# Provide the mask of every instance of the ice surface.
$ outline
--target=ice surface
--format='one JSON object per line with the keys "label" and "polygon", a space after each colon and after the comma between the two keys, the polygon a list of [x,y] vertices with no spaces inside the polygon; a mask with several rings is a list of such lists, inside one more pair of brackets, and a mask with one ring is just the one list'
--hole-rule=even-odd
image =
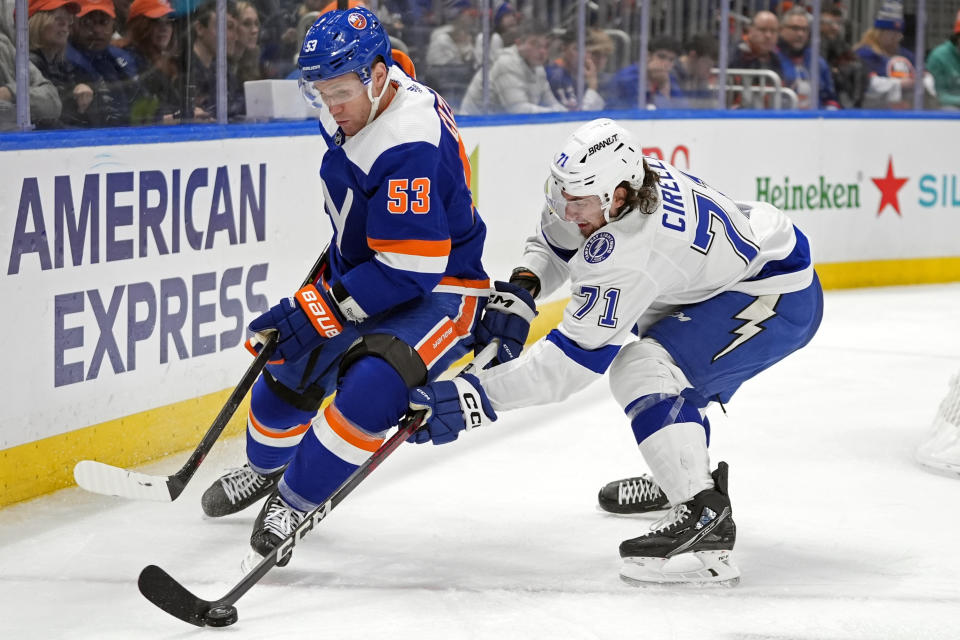
{"label": "ice surface", "polygon": [[[225,467],[240,463],[243,439],[220,442],[184,494],[170,505],[94,496],[75,488],[0,510],[0,638],[162,639],[191,637],[369,639],[735,638],[748,640],[960,638],[960,479],[925,472],[912,461],[912,450],[931,422],[950,376],[960,368],[960,285],[828,292],[824,324],[812,344],[745,385],[723,413],[712,409],[712,458],[730,462],[730,489],[739,535],[734,555],[743,573],[740,586],[730,589],[633,588],[619,581],[617,544],[644,532],[652,518],[610,516],[595,509],[596,492],[605,482],[645,470],[626,421],[610,396],[605,379],[558,406],[519,410],[447,447],[404,445],[297,547],[290,566],[272,572],[238,603],[240,622],[227,629],[197,629],[167,615],[140,596],[135,583],[142,566],[157,563],[202,598],[219,598],[236,583],[254,512],[208,521],[200,513],[199,494]],[[141,469],[150,473],[173,473],[186,457],[183,453]]]}

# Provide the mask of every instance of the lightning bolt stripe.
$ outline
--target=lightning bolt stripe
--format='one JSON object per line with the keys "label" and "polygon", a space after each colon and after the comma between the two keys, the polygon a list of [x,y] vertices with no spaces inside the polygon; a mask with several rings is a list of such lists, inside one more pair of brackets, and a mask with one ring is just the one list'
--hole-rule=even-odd
{"label": "lightning bolt stripe", "polygon": [[752,338],[761,333],[765,328],[760,324],[776,315],[775,309],[781,294],[770,294],[757,297],[751,304],[735,315],[733,319],[739,319],[745,322],[731,332],[738,335],[725,348],[713,356],[712,362],[715,362]]}

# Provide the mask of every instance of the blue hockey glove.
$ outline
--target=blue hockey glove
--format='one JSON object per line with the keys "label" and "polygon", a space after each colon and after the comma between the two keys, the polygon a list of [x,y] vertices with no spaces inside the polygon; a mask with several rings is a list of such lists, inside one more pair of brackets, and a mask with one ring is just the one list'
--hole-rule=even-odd
{"label": "blue hockey glove", "polygon": [[480,322],[475,330],[475,353],[478,353],[495,338],[499,338],[500,344],[495,362],[503,363],[513,359],[520,355],[529,333],[530,323],[537,314],[536,305],[530,292],[515,284],[500,281],[496,281],[491,291]]}
{"label": "blue hockey glove", "polygon": [[247,348],[257,354],[271,331],[278,331],[278,340],[276,352],[279,357],[270,362],[276,364],[286,361],[296,361],[308,354],[318,347],[326,340],[340,334],[343,329],[343,319],[335,303],[324,293],[311,284],[300,289],[294,296],[284,299],[265,313],[254,319],[249,325],[249,329],[256,334],[248,341]]}
{"label": "blue hockey glove", "polygon": [[408,440],[420,444],[430,441],[437,445],[451,442],[457,439],[461,431],[470,429],[496,420],[497,416],[476,376],[469,374],[464,374],[449,381],[440,381],[411,389],[409,396],[409,407],[415,411],[423,410],[427,412],[424,422],[425,426],[413,434]]}

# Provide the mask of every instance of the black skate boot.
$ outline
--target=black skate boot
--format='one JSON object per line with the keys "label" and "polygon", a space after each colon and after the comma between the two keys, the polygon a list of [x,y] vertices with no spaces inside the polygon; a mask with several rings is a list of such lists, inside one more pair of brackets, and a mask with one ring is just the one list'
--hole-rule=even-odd
{"label": "black skate boot", "polygon": [[668,509],[669,501],[657,483],[647,473],[637,477],[623,479],[606,484],[600,491],[598,495],[598,503],[600,508],[606,512],[618,514],[639,514]]}
{"label": "black skate boot", "polygon": [[[277,547],[302,523],[307,512],[297,510],[286,503],[278,492],[273,492],[265,502],[255,522],[250,540],[251,549],[241,564],[244,575],[254,568],[263,558],[276,551]],[[286,566],[292,554],[292,546],[289,552],[278,562],[276,566]]]}
{"label": "black skate boot", "polygon": [[[688,501],[677,505],[662,519],[653,525],[649,534],[621,542],[619,550],[624,562],[620,575],[623,580],[633,585],[686,583],[691,584],[719,584],[731,587],[739,582],[740,570],[732,563],[731,554],[736,538],[736,530],[727,489],[728,464],[720,462],[712,475],[715,483],[715,488],[701,491]],[[676,557],[670,567],[664,567],[668,560]]]}
{"label": "black skate boot", "polygon": [[251,469],[249,465],[245,463],[242,467],[229,470],[209,487],[204,493],[201,500],[202,509],[207,516],[214,517],[220,517],[238,512],[250,506],[275,489],[283,473],[283,468],[270,475],[262,475]]}

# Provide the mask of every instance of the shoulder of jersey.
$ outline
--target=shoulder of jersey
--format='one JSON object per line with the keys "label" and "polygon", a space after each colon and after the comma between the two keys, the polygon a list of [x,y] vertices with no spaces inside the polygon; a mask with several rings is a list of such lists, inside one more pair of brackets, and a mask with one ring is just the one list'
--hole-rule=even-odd
{"label": "shoulder of jersey", "polygon": [[354,144],[343,146],[348,158],[365,173],[369,173],[377,159],[394,148],[408,143],[424,142],[438,148],[442,129],[440,119],[434,107],[435,99],[433,92],[400,71],[392,72],[389,79],[398,83],[397,92],[390,107],[354,137]]}

